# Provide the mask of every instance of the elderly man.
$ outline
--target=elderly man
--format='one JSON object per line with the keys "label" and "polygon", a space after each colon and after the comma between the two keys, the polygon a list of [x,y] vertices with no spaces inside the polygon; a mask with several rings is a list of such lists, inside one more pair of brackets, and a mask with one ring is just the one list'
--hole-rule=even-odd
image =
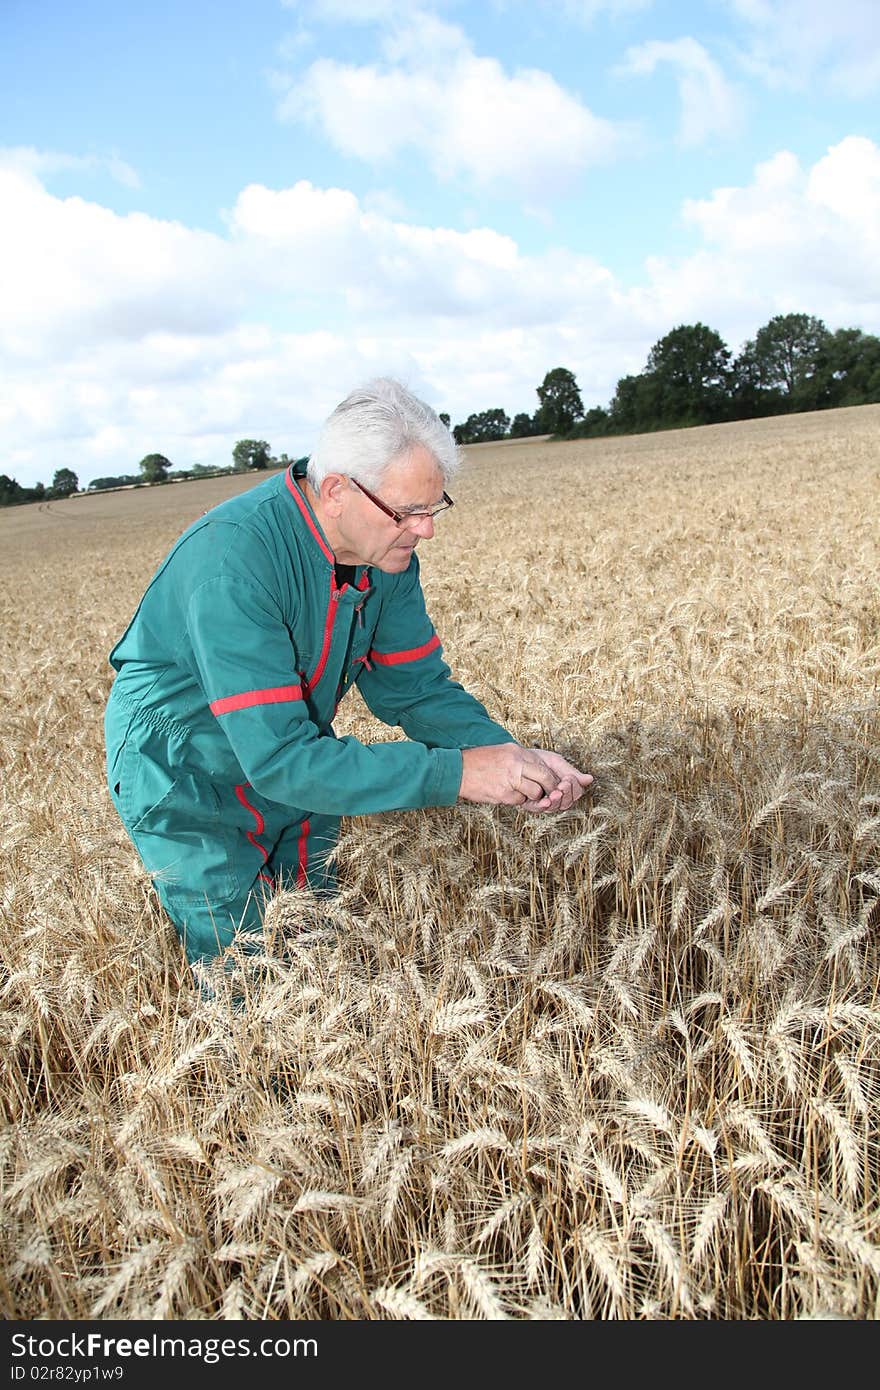
{"label": "elderly man", "polygon": [[[569,808],[593,779],[553,752],[523,748],[451,675],[423,601],[415,546],[433,535],[435,515],[453,505],[446,489],[458,460],[451,435],[433,411],[392,379],[380,379],[352,392],[327,419],[306,469],[295,466],[210,510],[184,532],[158,569],[109,661],[117,671],[105,717],[108,780],[115,806],[193,963],[222,953],[237,931],[259,932],[265,898],[278,887],[309,886],[320,894],[334,890],[331,856],[342,816],[470,802],[517,805],[536,814]],[[379,720],[403,729],[408,739],[370,744],[335,735],[332,722],[340,701],[353,682]]]}

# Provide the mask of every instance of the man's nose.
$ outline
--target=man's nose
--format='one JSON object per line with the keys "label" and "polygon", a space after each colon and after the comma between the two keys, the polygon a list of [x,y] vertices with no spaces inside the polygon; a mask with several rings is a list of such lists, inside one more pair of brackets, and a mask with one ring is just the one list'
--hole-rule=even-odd
{"label": "man's nose", "polygon": [[434,522],[429,513],[424,515],[410,518],[410,527],[415,530],[419,536],[425,539],[431,539],[434,534]]}

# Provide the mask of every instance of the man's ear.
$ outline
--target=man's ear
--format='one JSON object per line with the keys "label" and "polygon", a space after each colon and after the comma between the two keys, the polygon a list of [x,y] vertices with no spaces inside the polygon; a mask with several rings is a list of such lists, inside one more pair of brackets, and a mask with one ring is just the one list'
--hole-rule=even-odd
{"label": "man's ear", "polygon": [[344,474],[328,473],[322,480],[319,491],[322,504],[329,516],[337,517],[341,511],[344,494],[348,486],[348,481]]}

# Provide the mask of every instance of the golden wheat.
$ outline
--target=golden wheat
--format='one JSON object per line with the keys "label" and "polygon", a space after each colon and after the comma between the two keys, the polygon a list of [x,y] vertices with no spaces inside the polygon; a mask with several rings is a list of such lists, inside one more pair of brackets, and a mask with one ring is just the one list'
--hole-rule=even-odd
{"label": "golden wheat", "polygon": [[[6,1318],[318,1319],[877,1318],[880,1283],[880,1016],[877,1005],[880,904],[880,594],[877,587],[880,407],[623,439],[486,446],[469,452],[451,516],[422,557],[427,599],[455,672],[523,742],[557,747],[596,775],[592,794],[569,813],[532,819],[514,810],[466,806],[346,821],[338,852],[340,895],[331,903],[280,893],[267,910],[264,948],[199,992],[103,787],[102,713],[112,674],[106,657],[163,553],[189,520],[253,479],[239,477],[32,506],[0,514],[3,649],[0,1042],[4,1126],[0,1136],[0,1310]],[[339,731],[388,738],[354,694],[340,712]]]}

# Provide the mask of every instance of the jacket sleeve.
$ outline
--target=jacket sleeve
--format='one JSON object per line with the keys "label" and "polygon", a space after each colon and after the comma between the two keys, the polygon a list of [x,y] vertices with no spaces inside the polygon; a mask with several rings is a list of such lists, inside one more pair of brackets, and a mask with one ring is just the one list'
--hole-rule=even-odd
{"label": "jacket sleeve", "polygon": [[367,663],[358,678],[357,685],[371,711],[386,724],[401,727],[409,738],[434,749],[457,749],[516,741],[513,735],[490,717],[484,706],[452,678],[450,668],[443,659],[441,642],[427,613],[419,577],[419,561],[414,553],[409,567],[385,596]]}
{"label": "jacket sleeve", "polygon": [[290,632],[269,590],[223,573],[194,587],[186,607],[186,632],[195,676],[248,781],[255,790],[278,803],[325,814],[350,815],[455,803],[462,773],[461,752],[412,742],[391,742],[366,745],[351,737],[340,738],[322,733],[310,718],[298,677],[299,662]]}

